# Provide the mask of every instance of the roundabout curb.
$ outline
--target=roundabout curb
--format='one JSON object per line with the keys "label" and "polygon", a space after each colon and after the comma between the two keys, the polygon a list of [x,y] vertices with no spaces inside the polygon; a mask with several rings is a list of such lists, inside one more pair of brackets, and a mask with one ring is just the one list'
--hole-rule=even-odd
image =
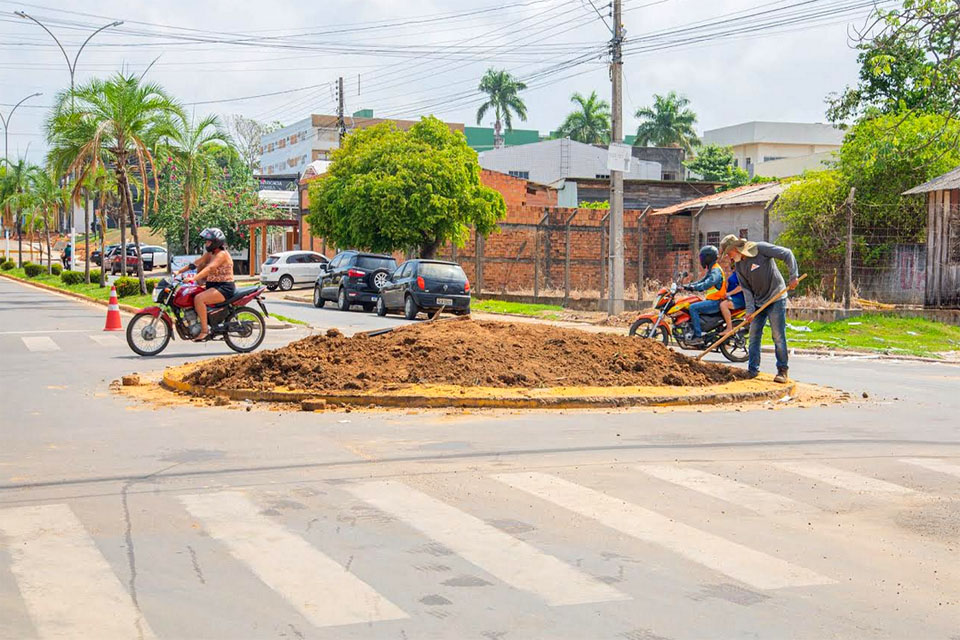
{"label": "roundabout curb", "polygon": [[334,405],[357,407],[376,406],[398,408],[459,408],[558,409],[711,405],[776,400],[795,393],[796,383],[784,385],[773,382],[771,376],[704,387],[558,387],[538,389],[522,388],[465,387],[450,385],[399,385],[391,389],[360,393],[327,393],[284,389],[266,390],[236,389],[219,389],[193,384],[185,380],[186,375],[202,362],[166,368],[160,385],[167,390],[202,397],[218,397],[238,401],[297,403],[307,411]]}

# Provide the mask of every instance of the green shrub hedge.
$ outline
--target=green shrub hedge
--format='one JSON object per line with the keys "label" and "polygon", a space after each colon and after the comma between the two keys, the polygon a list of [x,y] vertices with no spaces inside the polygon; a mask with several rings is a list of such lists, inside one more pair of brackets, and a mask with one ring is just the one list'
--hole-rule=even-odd
{"label": "green shrub hedge", "polygon": [[126,277],[121,277],[114,282],[114,286],[116,286],[117,294],[120,298],[138,295],[140,294],[140,287],[138,278]]}
{"label": "green shrub hedge", "polygon": [[84,282],[84,274],[76,271],[65,270],[60,273],[60,278],[63,283],[67,285],[76,285]]}
{"label": "green shrub hedge", "polygon": [[90,279],[91,283],[97,282],[98,284],[101,277],[101,269],[90,269]]}
{"label": "green shrub hedge", "polygon": [[24,264],[24,271],[27,277],[33,278],[38,276],[45,271],[44,267],[40,265],[31,263]]}
{"label": "green shrub hedge", "polygon": [[62,273],[63,269],[62,265],[58,263],[51,263],[50,267],[52,275],[58,276]]}
{"label": "green shrub hedge", "polygon": [[146,279],[145,283],[147,290],[147,292],[152,294],[156,286],[160,279]]}
{"label": "green shrub hedge", "polygon": [[16,264],[13,260],[4,260],[0,265],[0,269],[7,271],[15,268]]}

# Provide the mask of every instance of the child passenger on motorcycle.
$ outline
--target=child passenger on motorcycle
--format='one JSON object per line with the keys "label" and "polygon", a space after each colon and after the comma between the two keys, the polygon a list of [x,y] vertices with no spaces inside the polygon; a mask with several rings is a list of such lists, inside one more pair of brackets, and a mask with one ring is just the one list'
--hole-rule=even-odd
{"label": "child passenger on motorcycle", "polygon": [[732,316],[733,312],[740,310],[745,308],[745,300],[742,288],[740,285],[738,277],[729,260],[726,260],[726,264],[722,265],[728,268],[730,274],[727,279],[727,298],[720,303],[720,311],[725,321],[727,332],[733,329]]}
{"label": "child passenger on motorcycle", "polygon": [[720,312],[720,303],[726,299],[727,289],[727,283],[723,271],[718,262],[719,252],[715,246],[706,245],[699,251],[699,260],[702,267],[708,271],[705,277],[695,282],[686,284],[683,288],[690,291],[705,292],[705,299],[701,301],[690,305],[689,310],[693,332],[693,339],[692,346],[702,346],[703,343],[700,314],[714,314]]}

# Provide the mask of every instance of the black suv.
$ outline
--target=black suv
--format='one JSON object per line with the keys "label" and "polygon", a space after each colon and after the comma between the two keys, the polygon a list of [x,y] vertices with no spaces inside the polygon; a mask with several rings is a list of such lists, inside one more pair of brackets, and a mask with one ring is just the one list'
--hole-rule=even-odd
{"label": "black suv", "polygon": [[387,284],[382,288],[380,297],[376,303],[377,314],[384,317],[389,311],[402,310],[407,319],[413,320],[420,311],[431,312],[443,308],[457,315],[465,315],[470,313],[470,284],[462,268],[457,263],[429,260],[414,259],[406,262],[391,276]]}
{"label": "black suv", "polygon": [[395,259],[388,255],[374,254],[348,250],[340,253],[333,258],[315,282],[313,298],[314,306],[323,307],[327,301],[336,301],[339,310],[348,311],[351,305],[360,304],[365,311],[371,311],[379,298],[380,290],[389,280],[390,274],[396,270],[397,266]]}

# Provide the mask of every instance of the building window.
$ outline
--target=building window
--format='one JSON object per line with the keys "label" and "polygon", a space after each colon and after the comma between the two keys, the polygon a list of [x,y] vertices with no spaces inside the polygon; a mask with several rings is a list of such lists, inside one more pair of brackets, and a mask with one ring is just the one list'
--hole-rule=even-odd
{"label": "building window", "polygon": [[610,174],[596,174],[595,177],[596,179],[609,180],[610,178]]}
{"label": "building window", "polygon": [[733,161],[734,168],[735,167],[739,167],[739,162],[738,158],[734,158]]}
{"label": "building window", "polygon": [[529,171],[516,171],[512,170],[507,173],[513,177],[522,179],[529,180]]}
{"label": "building window", "polygon": [[720,232],[716,231],[717,232],[707,232],[707,245],[719,246],[720,242]]}
{"label": "building window", "polygon": [[677,174],[673,172],[663,172],[662,175],[662,180],[667,181],[673,181],[677,180]]}
{"label": "building window", "polygon": [[949,209],[949,215],[945,216],[947,223],[947,239],[948,243],[947,250],[947,256],[948,264],[955,265],[960,264],[960,208],[954,206]]}
{"label": "building window", "polygon": [[782,159],[786,158],[783,156],[764,156],[763,158],[763,162],[768,162]]}
{"label": "building window", "polygon": [[741,228],[739,231],[739,237],[742,239],[749,239],[748,237],[749,233],[749,229],[745,228]]}

